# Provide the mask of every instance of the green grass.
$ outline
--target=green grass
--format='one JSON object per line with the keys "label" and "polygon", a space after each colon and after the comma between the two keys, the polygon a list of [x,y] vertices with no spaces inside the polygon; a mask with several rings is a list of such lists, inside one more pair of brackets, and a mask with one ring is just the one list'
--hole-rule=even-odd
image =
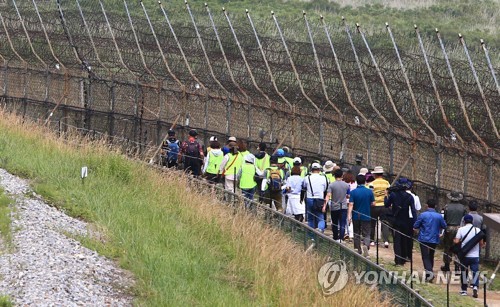
{"label": "green grass", "polygon": [[[46,130],[27,123],[22,126],[16,118],[0,112],[0,166],[12,173],[31,179],[32,187],[53,205],[73,215],[88,220],[99,233],[95,238],[78,238],[87,246],[113,259],[133,274],[136,281],[132,291],[136,298],[135,304],[142,306],[188,305],[229,306],[309,305],[330,306],[337,300],[343,301],[356,296],[356,303],[361,305],[376,301],[381,306],[389,306],[377,291],[367,291],[367,287],[351,284],[342,291],[331,297],[323,297],[317,281],[317,273],[324,260],[316,255],[307,254],[281,232],[265,226],[253,217],[219,205],[208,195],[200,195],[194,186],[187,187],[185,176],[170,173],[162,174],[141,163],[109,151],[101,144],[71,141],[79,146],[68,146]],[[80,178],[80,169],[83,165],[89,168],[88,177],[84,183]]]}
{"label": "green grass", "polygon": [[13,306],[12,301],[11,303],[10,297],[3,295],[1,295],[0,298],[0,307],[9,307]]}
{"label": "green grass", "polygon": [[[433,305],[438,306],[446,306],[446,285],[441,285],[425,283],[417,283],[412,287],[418,290],[419,293],[425,298],[431,301]],[[471,296],[463,297],[458,294],[458,289],[456,292],[454,288],[450,290],[450,306],[457,306],[470,307],[477,306],[477,304]],[[408,271],[408,265],[405,267],[400,267],[389,263],[385,263],[384,266],[386,269],[390,271],[403,273],[404,271]],[[411,276],[407,275],[407,280]]]}
{"label": "green grass", "polygon": [[10,205],[13,201],[5,195],[3,190],[0,186],[0,234],[6,246],[10,246],[12,238],[11,227],[10,229],[11,223],[11,216],[10,218],[11,210]]}
{"label": "green grass", "polygon": [[[399,0],[381,1],[365,1],[343,0],[339,1],[321,0],[304,1],[300,0],[237,0],[233,1],[223,0],[190,0],[190,6],[199,11],[196,15],[201,16],[203,3],[207,2],[213,11],[217,14],[222,6],[226,7],[228,11],[234,15],[243,16],[245,9],[249,9],[254,18],[269,20],[271,10],[275,11],[277,18],[285,23],[284,29],[292,27],[303,32],[304,25],[301,19],[303,10],[307,12],[311,20],[318,18],[320,14],[324,15],[327,22],[333,25],[339,24],[343,15],[352,26],[358,21],[368,32],[375,31],[384,31],[386,21],[397,33],[404,34],[413,31],[413,25],[418,24],[422,32],[434,37],[434,29],[439,28],[443,36],[450,41],[456,41],[457,35],[460,31],[471,43],[478,44],[481,37],[493,46],[500,47],[499,31],[500,27],[500,2],[495,0],[443,0],[425,1],[425,5],[421,6],[407,3],[410,2],[417,3],[422,1],[403,1]],[[166,8],[177,12],[183,9],[183,1],[174,2],[165,4]],[[124,5],[115,4],[118,12]],[[155,5],[150,3],[150,10],[154,11]],[[173,20],[180,17],[172,16]]]}
{"label": "green grass", "polygon": [[[247,292],[224,280],[224,276],[230,273],[230,265],[235,247],[230,245],[215,224],[194,224],[190,222],[190,215],[185,213],[179,192],[175,190],[165,191],[156,190],[144,167],[116,154],[102,154],[86,152],[58,150],[38,139],[31,139],[3,130],[0,141],[5,143],[0,155],[9,159],[7,165],[1,165],[10,171],[31,178],[36,178],[34,186],[36,192],[46,197],[55,205],[67,211],[71,214],[103,225],[109,240],[105,248],[97,243],[93,244],[107,254],[115,257],[123,267],[132,271],[136,276],[138,281],[135,289],[139,303],[150,306],[167,304],[182,305],[204,304],[211,305],[244,305],[251,299]],[[79,177],[80,167],[85,165],[89,167],[89,179],[83,184]],[[199,236],[192,235],[199,232]]]}

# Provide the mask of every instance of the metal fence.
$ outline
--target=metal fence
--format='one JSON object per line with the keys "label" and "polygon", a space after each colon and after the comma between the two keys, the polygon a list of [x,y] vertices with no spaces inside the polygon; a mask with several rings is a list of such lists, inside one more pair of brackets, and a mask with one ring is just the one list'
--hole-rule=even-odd
{"label": "metal fence", "polygon": [[[353,272],[376,272],[379,274],[384,271],[389,276],[394,276],[389,271],[360,255],[356,252],[341,244],[336,242],[331,238],[290,217],[257,202],[251,202],[252,207],[248,212],[258,217],[267,224],[281,230],[287,234],[297,243],[303,246],[304,250],[313,248],[315,252],[336,260],[343,260],[346,264],[352,282],[353,279]],[[433,306],[428,301],[403,281],[394,277],[390,282],[377,284],[377,288],[384,294],[385,299],[390,301],[393,305],[402,306]],[[245,210],[244,199],[240,194],[228,192],[218,185],[214,186],[202,180],[192,178],[193,182],[202,186],[201,190],[214,191],[217,198],[222,202],[226,194],[234,199],[230,202],[225,202],[236,210]],[[311,245],[311,238],[314,238],[314,245]]]}
{"label": "metal fence", "polygon": [[[233,14],[224,10],[211,11],[208,6],[178,8],[137,1],[9,1],[0,7],[0,48],[2,96],[44,101],[53,107],[39,112],[40,117],[58,119],[66,123],[114,135],[122,135],[138,143],[159,143],[171,122],[180,115],[180,133],[190,126],[200,129],[205,140],[212,134],[227,135],[275,144],[282,140],[298,154],[311,155],[350,162],[356,153],[363,153],[368,166],[383,165],[394,175],[409,156],[413,157],[402,174],[440,190],[458,189],[490,206],[499,203],[500,194],[493,180],[500,172],[498,163],[499,137],[498,129],[500,88],[494,68],[498,55],[490,55],[485,43],[468,47],[464,38],[444,40],[438,31],[434,37],[422,37],[417,27],[412,33],[396,32],[387,25],[383,32],[368,35],[357,25],[304,15],[294,20],[281,20],[276,13],[267,20],[253,20],[250,13]],[[84,115],[77,118],[66,117],[64,111],[72,108],[82,109]]]}
{"label": "metal fence", "polygon": [[[294,241],[303,246],[306,251],[313,250],[334,260],[343,260],[346,265],[353,281],[355,274],[378,274],[369,276],[376,278],[370,284],[376,284],[379,290],[385,293],[384,297],[396,305],[407,306],[413,306],[450,305],[450,288],[442,289],[446,295],[436,295],[436,291],[433,287],[419,284],[424,277],[420,275],[414,285],[414,277],[413,273],[417,271],[413,265],[414,258],[410,258],[410,274],[403,276],[397,274],[405,272],[406,268],[390,271],[384,268],[384,264],[391,264],[395,254],[390,253],[390,257],[379,255],[379,244],[371,251],[372,261],[368,260],[346,245],[341,244],[303,223],[272,209],[268,206],[252,201],[250,210],[244,205],[245,201],[237,188],[232,192],[225,190],[220,185],[211,185],[207,181],[190,177],[193,184],[201,185],[201,189],[196,190],[214,194],[219,200],[237,210],[245,210],[261,219],[266,223],[287,233]],[[158,154],[157,147],[150,144],[138,143],[121,136],[112,136],[78,126],[68,125],[59,120],[57,121],[48,121],[46,124],[59,133],[69,142],[78,142],[78,138],[82,135],[94,140],[102,140],[110,144],[116,149],[121,149],[123,153],[142,161],[148,160],[153,155]],[[26,101],[11,99],[3,99],[1,105],[5,110],[19,113],[26,109],[26,117],[35,120],[41,120],[33,111],[38,108],[45,109],[44,103],[30,101],[28,106]],[[415,189],[417,194],[432,197],[436,196],[433,188],[417,183]],[[74,117],[82,112],[81,110],[65,110]],[[484,283],[484,301],[486,305],[486,283]],[[418,241],[414,239],[414,246],[418,246]],[[392,233],[397,230],[388,226]],[[378,232],[375,241],[379,241]],[[450,280],[448,274],[445,280]],[[432,300],[425,299],[433,296]],[[334,224],[330,219],[329,223]],[[432,195],[427,195],[425,191]],[[154,164],[148,164],[154,167]],[[72,136],[76,136],[75,140]]]}
{"label": "metal fence", "polygon": [[60,123],[61,129],[72,126],[127,139],[140,152],[146,144],[159,144],[171,124],[179,118],[176,128],[182,139],[189,128],[197,128],[205,143],[212,134],[222,138],[232,135],[249,140],[253,144],[264,141],[275,147],[281,140],[298,155],[350,163],[357,153],[363,153],[367,166],[383,165],[392,178],[397,173],[418,181],[419,194],[443,200],[448,190],[461,190],[470,198],[479,198],[482,212],[500,212],[500,190],[493,180],[500,175],[499,154],[500,88],[495,68],[500,62],[499,55],[484,44],[467,44],[464,37],[446,39],[437,31],[434,36],[422,35],[417,27],[410,33],[387,26],[379,33],[366,34],[360,26],[349,21],[334,21],[304,14],[293,20],[280,18],[279,11],[268,19],[253,20],[251,12],[239,13],[188,4],[181,9],[177,6],[127,0],[22,1],[10,0],[0,6],[0,91],[3,103],[24,115]]}

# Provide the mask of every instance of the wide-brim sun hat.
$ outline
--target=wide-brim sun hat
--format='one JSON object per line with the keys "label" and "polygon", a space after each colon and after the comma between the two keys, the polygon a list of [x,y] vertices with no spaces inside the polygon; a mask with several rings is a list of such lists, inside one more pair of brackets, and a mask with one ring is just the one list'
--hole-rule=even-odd
{"label": "wide-brim sun hat", "polygon": [[334,168],[337,165],[331,161],[326,161],[324,166],[323,169],[324,172],[332,172]]}
{"label": "wide-brim sun hat", "polygon": [[228,141],[231,142],[236,142],[237,141],[236,137],[232,136],[228,138]]}
{"label": "wide-brim sun hat", "polygon": [[384,170],[382,166],[376,166],[372,172],[370,173],[375,174],[383,174],[384,172]]}
{"label": "wide-brim sun hat", "polygon": [[457,191],[452,191],[446,194],[446,195],[449,200],[454,201],[459,201],[463,200],[463,194]]}

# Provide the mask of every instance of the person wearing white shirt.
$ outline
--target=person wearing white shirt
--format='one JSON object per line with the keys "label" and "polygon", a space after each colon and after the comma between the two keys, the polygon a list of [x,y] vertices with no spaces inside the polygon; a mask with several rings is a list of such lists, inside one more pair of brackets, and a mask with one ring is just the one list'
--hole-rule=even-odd
{"label": "person wearing white shirt", "polygon": [[[478,298],[479,270],[479,260],[480,248],[486,246],[485,240],[481,239],[476,245],[474,245],[466,255],[460,259],[462,272],[461,275],[461,288],[460,295],[467,296],[467,283],[468,269],[471,269],[473,276],[472,280],[473,290],[473,297]],[[460,243],[462,248],[479,233],[481,232],[481,229],[473,226],[473,218],[470,214],[466,214],[463,219],[466,225],[459,228],[455,237],[454,242],[456,244]]]}
{"label": "person wearing white shirt", "polygon": [[305,204],[300,199],[304,178],[301,177],[301,170],[300,166],[294,166],[291,171],[291,176],[288,177],[286,181],[286,190],[288,198],[286,208],[286,214],[293,215],[295,219],[301,222],[304,220],[305,208]]}
{"label": "person wearing white shirt", "polygon": [[[307,190],[306,195],[306,199],[307,215],[308,225],[312,228],[319,228],[320,232],[324,232],[325,226],[324,216],[322,210],[324,199],[325,193],[328,187],[328,180],[325,175],[320,174],[322,168],[319,163],[313,163],[311,167],[311,174],[305,177],[303,183],[303,188]],[[315,207],[315,203],[319,203],[321,204]]]}

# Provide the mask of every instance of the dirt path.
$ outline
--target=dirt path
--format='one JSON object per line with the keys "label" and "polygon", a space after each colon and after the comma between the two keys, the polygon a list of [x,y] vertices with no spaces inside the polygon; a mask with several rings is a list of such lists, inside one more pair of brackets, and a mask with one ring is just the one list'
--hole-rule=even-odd
{"label": "dirt path", "polygon": [[[382,246],[378,247],[379,263],[380,265],[385,267],[390,271],[395,271],[394,262],[394,251],[392,243],[391,243],[388,249]],[[420,273],[424,271],[424,268],[419,247],[414,244],[413,253],[413,271],[416,271]],[[500,306],[500,291],[487,290],[487,303],[489,307],[496,306]],[[439,269],[443,264],[442,258],[443,252],[438,250],[435,255],[434,271],[437,275]],[[477,302],[477,306],[483,306],[483,290],[482,287],[479,291],[479,297],[476,299],[472,298],[472,293],[471,289],[468,289],[468,295]],[[450,296],[459,296],[460,285],[456,284],[450,284]],[[370,250],[370,260],[376,263],[376,247],[372,246]],[[432,286],[443,288],[444,294],[446,290],[446,284],[442,283],[437,283]],[[354,249],[353,243],[346,242],[345,245],[350,248]],[[332,233],[331,228],[325,231],[326,235],[331,236]],[[410,273],[410,265],[408,262],[404,267]],[[488,272],[488,276],[489,278],[493,272]],[[398,268],[397,271],[402,270],[402,268]],[[419,288],[416,285],[415,289]]]}

